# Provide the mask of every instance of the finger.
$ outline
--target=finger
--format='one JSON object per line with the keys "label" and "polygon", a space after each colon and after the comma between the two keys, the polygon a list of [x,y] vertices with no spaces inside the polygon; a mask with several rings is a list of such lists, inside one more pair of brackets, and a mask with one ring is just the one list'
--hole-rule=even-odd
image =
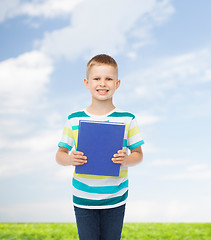
{"label": "finger", "polygon": [[113,156],[114,158],[119,157],[125,157],[127,155],[124,153],[117,153],[119,154],[114,154]]}
{"label": "finger", "polygon": [[[74,157],[76,157],[76,158],[84,158],[84,159],[88,157],[84,156],[84,153],[79,151],[73,151],[73,155],[74,155]],[[85,157],[85,158],[84,157]]]}
{"label": "finger", "polygon": [[86,161],[88,160],[77,159],[74,160],[75,165],[82,165],[88,162]]}
{"label": "finger", "polygon": [[121,153],[119,153],[118,156],[125,157],[127,154],[123,152]]}
{"label": "finger", "polygon": [[74,158],[80,160],[86,160],[88,158],[85,156],[79,155],[75,155]]}
{"label": "finger", "polygon": [[111,161],[123,161],[123,158],[121,157],[116,157],[111,159],[113,160]]}
{"label": "finger", "polygon": [[83,156],[85,154],[83,152],[77,151],[74,150],[73,153],[75,155],[79,155]]}
{"label": "finger", "polygon": [[118,153],[125,153],[126,155],[126,149],[122,149],[117,152]]}
{"label": "finger", "polygon": [[113,160],[112,159],[113,163],[117,163],[122,164],[123,162],[123,160]]}
{"label": "finger", "polygon": [[84,162],[74,162],[74,166],[82,165],[86,163]]}

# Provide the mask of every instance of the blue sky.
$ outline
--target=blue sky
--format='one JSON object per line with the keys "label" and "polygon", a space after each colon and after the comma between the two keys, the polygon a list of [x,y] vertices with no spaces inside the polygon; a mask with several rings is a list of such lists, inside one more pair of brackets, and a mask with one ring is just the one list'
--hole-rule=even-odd
{"label": "blue sky", "polygon": [[130,185],[130,195],[127,206],[126,222],[210,222],[211,202],[210,126],[211,114],[211,48],[210,13],[211,3],[207,0],[202,1],[190,0],[185,1],[155,0],[104,0],[100,1],[94,0],[11,0],[0,2],[0,173],[0,222],[74,222],[71,198],[71,179],[73,168],[60,166],[55,162],[55,155],[64,124],[69,113],[84,108],[90,104],[90,94],[83,85],[86,63],[94,54],[105,53],[112,55],[118,61],[121,84],[114,98],[116,107],[133,112],[136,116],[145,141],[143,163],[129,169]]}

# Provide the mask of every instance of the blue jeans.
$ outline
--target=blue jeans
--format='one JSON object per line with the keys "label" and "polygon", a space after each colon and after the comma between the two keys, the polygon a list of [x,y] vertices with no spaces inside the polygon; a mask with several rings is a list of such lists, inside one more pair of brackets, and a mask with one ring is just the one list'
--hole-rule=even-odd
{"label": "blue jeans", "polygon": [[80,240],[120,240],[121,238],[121,234],[122,230],[125,211],[125,204],[119,207],[107,209],[84,209],[82,208],[74,207],[79,237]]}

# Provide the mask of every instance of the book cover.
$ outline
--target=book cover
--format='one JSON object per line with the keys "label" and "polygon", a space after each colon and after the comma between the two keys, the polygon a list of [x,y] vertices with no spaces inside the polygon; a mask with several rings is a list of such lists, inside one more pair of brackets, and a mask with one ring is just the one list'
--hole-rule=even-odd
{"label": "book cover", "polygon": [[76,166],[75,171],[80,174],[102,175],[107,176],[119,176],[120,164],[113,163],[111,159],[116,152],[122,149],[123,145],[124,136],[125,128],[125,124],[123,123],[108,122],[98,121],[93,121],[79,120],[79,129],[78,138],[77,151],[82,151],[86,157],[87,155],[87,162],[83,165]]}

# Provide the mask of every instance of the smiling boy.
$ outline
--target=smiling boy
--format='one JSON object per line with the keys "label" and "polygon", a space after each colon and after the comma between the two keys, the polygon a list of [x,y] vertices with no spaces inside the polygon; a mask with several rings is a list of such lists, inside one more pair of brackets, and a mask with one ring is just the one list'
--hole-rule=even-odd
{"label": "smiling boy", "polygon": [[84,81],[85,87],[90,91],[92,98],[91,104],[85,109],[70,114],[66,123],[61,140],[58,145],[59,147],[56,157],[58,163],[64,165],[73,165],[73,166],[86,164],[88,160],[86,156],[81,152],[72,149],[77,149],[77,143],[78,133],[77,128],[79,124],[79,120],[92,120],[103,121],[120,122],[125,124],[125,132],[123,148],[118,151],[112,158],[112,162],[121,164],[120,173],[119,177],[103,176],[79,174],[74,173],[73,180],[73,202],[78,230],[80,240],[117,240],[121,238],[121,234],[125,210],[125,206],[128,195],[128,167],[135,165],[141,162],[143,158],[141,146],[144,142],[142,138],[134,115],[131,113],[116,108],[113,103],[113,95],[120,85],[120,81],[118,78],[118,69],[116,61],[111,57],[105,54],[101,54],[92,58],[87,65],[87,75]]}

